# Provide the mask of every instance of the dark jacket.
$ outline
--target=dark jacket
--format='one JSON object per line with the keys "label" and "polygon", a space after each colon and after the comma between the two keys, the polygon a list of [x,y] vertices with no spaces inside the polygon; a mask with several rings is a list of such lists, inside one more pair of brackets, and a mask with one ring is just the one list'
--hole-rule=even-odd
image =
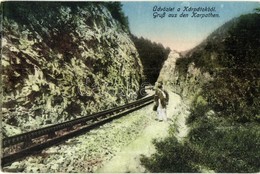
{"label": "dark jacket", "polygon": [[167,104],[168,106],[169,99],[169,95],[167,91],[165,90],[163,90],[159,88],[157,89],[156,89],[154,98],[155,104],[158,108],[159,104],[159,99],[161,102],[161,104],[163,108],[166,108]]}

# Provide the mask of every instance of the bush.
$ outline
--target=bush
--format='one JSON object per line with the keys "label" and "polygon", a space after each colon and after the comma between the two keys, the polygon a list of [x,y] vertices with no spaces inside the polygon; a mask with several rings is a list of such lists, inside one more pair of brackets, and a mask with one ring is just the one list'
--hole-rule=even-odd
{"label": "bush", "polygon": [[203,96],[203,95],[198,94],[195,98],[191,105],[191,113],[187,119],[186,122],[188,124],[190,124],[196,120],[200,119],[204,119],[206,115],[206,114],[210,109],[206,100]]}
{"label": "bush", "polygon": [[197,120],[190,125],[192,128],[188,136],[188,139],[182,143],[177,141],[177,139],[172,136],[167,138],[163,141],[156,141],[154,142],[157,152],[150,157],[143,156],[141,160],[142,164],[151,172],[161,173],[162,172],[176,173],[181,172],[197,172],[212,170],[219,173],[226,172],[242,172],[244,173],[259,172],[260,168],[259,160],[260,156],[259,152],[260,150],[260,133],[258,124],[252,123],[244,125],[240,124],[233,124],[220,118],[216,119],[206,117],[205,119]]}
{"label": "bush", "polygon": [[259,172],[260,168],[258,161],[260,156],[258,152],[260,151],[260,133],[256,124],[241,125],[237,125],[225,124],[220,124],[205,125],[201,124],[201,126],[192,130],[189,135],[190,139],[190,143],[200,148],[203,153],[199,154],[200,159],[201,159],[200,163],[207,166],[216,172],[242,172],[246,173],[251,172]]}
{"label": "bush", "polygon": [[170,173],[171,172],[198,172],[197,168],[193,165],[193,162],[196,161],[196,155],[194,150],[192,150],[188,144],[180,144],[177,140],[176,138],[172,137],[170,138],[165,139],[167,140],[156,142],[154,142],[157,151],[158,152],[154,154],[149,158],[144,156],[141,158],[141,162],[149,171],[150,172],[162,173],[166,172]]}

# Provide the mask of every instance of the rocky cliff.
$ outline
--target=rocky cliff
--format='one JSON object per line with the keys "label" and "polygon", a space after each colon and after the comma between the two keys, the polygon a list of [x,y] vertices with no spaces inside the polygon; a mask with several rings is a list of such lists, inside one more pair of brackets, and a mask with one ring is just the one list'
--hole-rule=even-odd
{"label": "rocky cliff", "polygon": [[171,51],[160,72],[160,74],[158,80],[163,81],[164,83],[165,88],[174,92],[182,96],[187,102],[191,102],[193,99],[195,94],[199,93],[204,83],[208,82],[211,78],[210,74],[207,72],[202,72],[199,68],[195,67],[195,66],[194,62],[190,62],[188,66],[184,68],[186,68],[186,72],[183,72],[183,66],[179,62],[183,60],[186,60],[181,53],[175,51]]}
{"label": "rocky cliff", "polygon": [[178,72],[176,72],[176,62],[179,57],[180,59],[180,55],[179,53],[175,51],[171,51],[168,56],[167,60],[164,63],[159,75],[158,80],[160,81],[161,79],[164,83],[164,86],[171,87],[173,87],[174,84],[173,84],[177,79],[175,78],[179,77],[177,75]]}
{"label": "rocky cliff", "polygon": [[3,93],[3,127],[4,137],[38,128],[50,124],[61,122],[102,110],[108,109],[132,101],[136,99],[143,74],[143,69],[140,61],[139,56],[133,43],[129,37],[129,33],[117,20],[113,18],[109,10],[101,3],[72,3],[38,2],[4,2],[3,7],[4,16],[2,45],[3,45],[2,65]]}
{"label": "rocky cliff", "polygon": [[253,14],[243,15],[228,22],[209,35],[200,45],[180,56],[169,56],[160,74],[161,77],[165,76],[167,77],[165,81],[171,86],[174,91],[182,95],[190,103],[204,102],[216,111],[227,111],[227,115],[232,115],[233,118],[237,114],[241,114],[243,109],[252,111],[253,116],[243,116],[243,120],[257,119],[257,108],[259,108],[259,93],[257,92],[259,88],[259,82],[258,78],[259,70],[259,35],[259,14],[255,13]]}
{"label": "rocky cliff", "polygon": [[[148,158],[144,158],[143,162],[148,170],[155,173],[165,172],[174,173],[186,172],[190,173],[199,172],[209,173],[213,172],[217,173],[236,172],[254,173],[259,171],[259,154],[255,153],[259,151],[260,137],[259,125],[260,119],[260,82],[259,78],[260,64],[259,58],[260,54],[260,16],[258,9],[258,12],[241,16],[228,22],[215,31],[199,45],[185,54],[180,56],[176,53],[171,53],[162,70],[160,76],[165,82],[168,89],[180,94],[184,101],[176,108],[169,104],[167,110],[176,109],[180,111],[173,116],[177,121],[181,119],[182,125],[173,124],[170,130],[170,136],[162,141],[155,143],[157,152]],[[186,136],[180,136],[184,139],[179,139],[178,134],[180,133]]]}
{"label": "rocky cliff", "polygon": [[[158,79],[163,81],[165,85],[166,88],[170,89],[176,93],[181,95],[182,97],[186,99],[187,102],[191,102],[193,99],[194,95],[200,92],[203,85],[211,79],[209,72],[202,72],[200,68],[196,67],[194,62],[191,61],[188,65],[186,64],[184,65],[179,63],[186,60],[186,58],[181,55],[182,54],[177,52],[173,51],[169,54],[169,55],[168,59],[164,62],[164,65],[160,72],[159,78]],[[182,69],[185,68],[185,70]],[[182,67],[185,66],[187,67]]]}

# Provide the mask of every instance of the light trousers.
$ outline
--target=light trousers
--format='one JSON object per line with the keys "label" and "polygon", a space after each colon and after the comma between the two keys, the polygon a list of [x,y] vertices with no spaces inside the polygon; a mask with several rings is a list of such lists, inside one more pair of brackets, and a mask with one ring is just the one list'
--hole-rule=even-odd
{"label": "light trousers", "polygon": [[158,120],[162,120],[167,121],[167,117],[166,108],[163,108],[159,99],[159,104],[157,110],[157,114]]}

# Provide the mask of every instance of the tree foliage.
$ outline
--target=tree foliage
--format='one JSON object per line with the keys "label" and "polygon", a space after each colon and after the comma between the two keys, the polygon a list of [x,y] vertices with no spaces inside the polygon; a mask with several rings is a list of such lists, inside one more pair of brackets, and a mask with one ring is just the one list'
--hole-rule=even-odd
{"label": "tree foliage", "polygon": [[133,35],[132,34],[132,39],[136,47],[140,57],[142,63],[144,67],[144,74],[146,77],[146,81],[151,82],[149,83],[153,84],[156,82],[159,75],[161,69],[165,60],[167,59],[169,54],[171,50],[167,47],[166,49],[161,43],[156,43],[142,37],[139,38]]}
{"label": "tree foliage", "polygon": [[215,80],[205,85],[204,90],[207,90],[204,96],[208,99],[209,103],[215,110],[222,111],[222,114],[231,117],[231,119],[242,122],[255,121],[260,120],[260,107],[260,90],[259,74],[260,68],[260,48],[259,50],[260,42],[260,23],[258,22],[260,19],[260,14],[253,14],[249,15],[244,15],[239,18],[239,22],[229,29],[229,37],[224,42],[224,54],[220,54],[218,61],[221,67],[215,72]]}
{"label": "tree foliage", "polygon": [[253,10],[257,13],[260,13],[260,8],[256,8]]}
{"label": "tree foliage", "polygon": [[122,9],[122,5],[121,2],[104,2],[104,5],[107,7],[114,19],[118,20],[125,28],[126,26],[126,29],[130,31],[129,26],[128,17],[126,16],[125,15]]}
{"label": "tree foliage", "polygon": [[[203,72],[209,72],[212,78],[202,86],[201,92],[198,92],[192,104],[189,117],[187,123],[191,129],[186,139],[182,142],[169,142],[169,139],[174,139],[173,134],[167,139],[155,144],[158,152],[149,158],[145,157],[142,160],[146,168],[151,172],[195,172],[212,170],[217,173],[224,172],[241,172],[246,173],[259,172],[260,168],[259,161],[259,154],[260,136],[259,126],[260,116],[260,83],[259,79],[260,63],[260,14],[254,12],[253,14],[243,15],[229,23],[221,30],[226,32],[215,32],[201,45],[190,54],[177,60],[176,67],[182,79],[189,81],[187,78],[188,68],[192,63]],[[182,162],[179,164],[178,158]]]}
{"label": "tree foliage", "polygon": [[209,72],[214,79],[203,86],[202,95],[208,102],[209,106],[222,115],[231,120],[241,122],[256,121],[260,119],[260,107],[259,93],[260,85],[259,81],[260,61],[260,48],[259,50],[260,42],[260,22],[256,22],[260,20],[260,15],[256,13],[252,14],[244,15],[232,22],[233,25],[229,25],[227,32],[221,34],[227,36],[217,41],[212,39],[213,38],[222,37],[219,35],[213,34],[203,46],[203,49],[199,49],[193,52],[191,56],[178,59],[176,63],[178,71],[184,76],[187,74],[188,66],[193,62],[197,68],[198,68],[203,72]]}

